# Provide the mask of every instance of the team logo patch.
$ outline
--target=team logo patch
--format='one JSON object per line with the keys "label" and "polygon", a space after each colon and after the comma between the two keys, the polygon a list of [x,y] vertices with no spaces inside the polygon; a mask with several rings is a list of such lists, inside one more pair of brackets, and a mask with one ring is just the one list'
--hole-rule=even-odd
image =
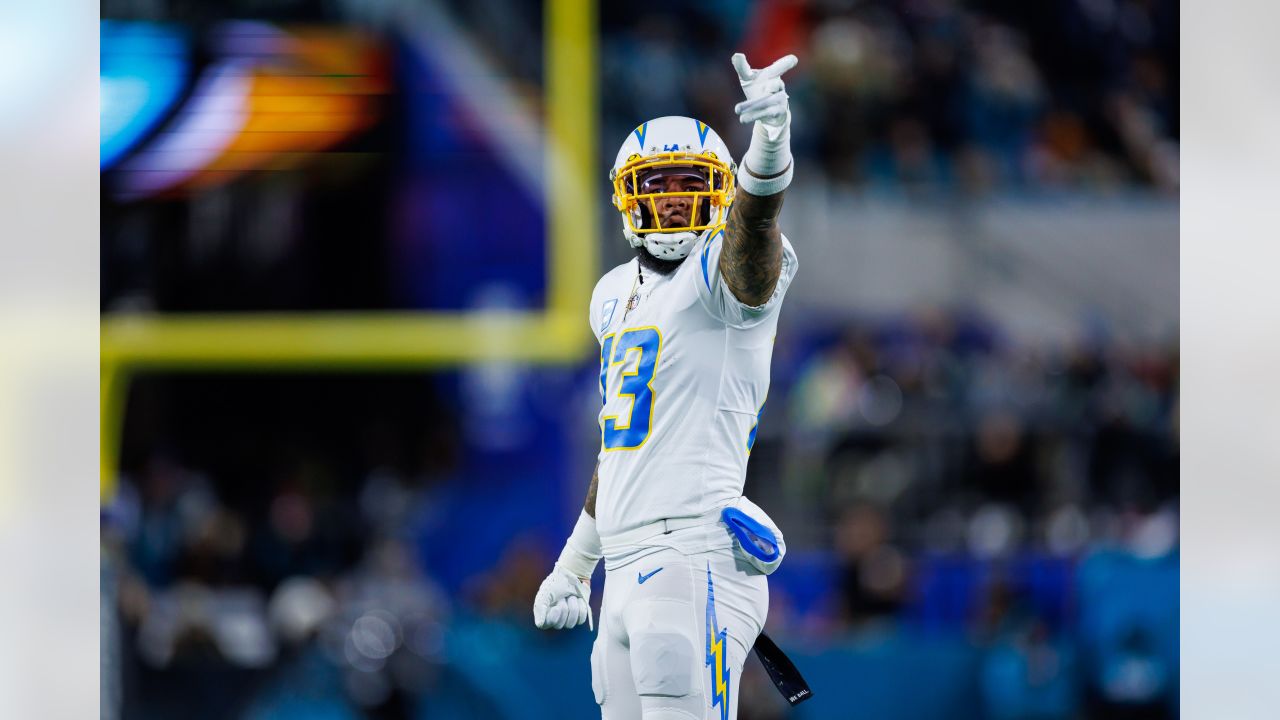
{"label": "team logo patch", "polygon": [[599,329],[602,332],[609,327],[612,322],[618,299],[611,299],[604,302],[601,307],[601,321]]}
{"label": "team logo patch", "polygon": [[708,562],[707,573],[707,584],[708,588],[706,614],[707,637],[706,642],[706,664],[710,671],[712,698],[711,696],[711,708],[719,707],[721,720],[728,720],[729,716],[730,675],[727,665],[727,629],[718,627],[715,610],[714,593],[711,569]]}

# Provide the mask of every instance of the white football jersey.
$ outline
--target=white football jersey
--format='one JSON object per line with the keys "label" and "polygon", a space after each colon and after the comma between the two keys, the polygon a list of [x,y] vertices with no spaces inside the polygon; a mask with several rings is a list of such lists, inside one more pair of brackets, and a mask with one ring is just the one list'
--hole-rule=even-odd
{"label": "white football jersey", "polygon": [[798,266],[792,244],[784,237],[781,276],[768,303],[756,309],[738,301],[720,276],[719,263],[723,230],[698,241],[678,270],[666,276],[646,270],[640,283],[638,259],[612,269],[595,285],[590,306],[590,323],[601,347],[600,384],[603,405],[599,415],[601,434],[596,520],[600,536],[606,545],[610,536],[662,519],[696,516],[728,504],[742,494],[748,458],[769,387],[771,357],[780,305]]}

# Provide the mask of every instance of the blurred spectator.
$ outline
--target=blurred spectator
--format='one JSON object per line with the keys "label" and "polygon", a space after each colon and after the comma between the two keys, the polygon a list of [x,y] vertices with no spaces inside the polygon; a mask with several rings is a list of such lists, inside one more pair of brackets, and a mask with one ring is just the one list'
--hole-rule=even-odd
{"label": "blurred spectator", "polygon": [[1165,698],[1169,690],[1171,670],[1156,651],[1155,644],[1147,631],[1140,627],[1132,627],[1124,633],[1117,646],[1106,657],[1098,672],[1098,690],[1091,716],[1106,720],[1155,720],[1171,717]]}
{"label": "blurred spectator", "polygon": [[1055,718],[1066,720],[1075,716],[1076,700],[1070,654],[1051,636],[1043,623],[1031,620],[1020,626],[1008,629],[986,653],[982,663],[982,687],[988,717],[994,720],[1049,720]]}
{"label": "blurred spectator", "polygon": [[[797,118],[797,153],[806,167],[819,167],[833,183],[979,191],[990,188],[1081,187],[1135,184],[1175,190],[1178,183],[1176,101],[1177,51],[1177,4],[1163,0],[1090,3],[1067,0],[1031,4],[1000,2],[966,5],[950,2],[812,2],[757,2],[745,20],[723,3],[695,13],[658,3],[623,14],[604,13],[605,142],[608,146],[642,119],[687,107],[728,136],[743,134],[714,100],[728,106],[712,79],[733,79],[725,60],[736,49],[772,57],[793,51],[803,58],[797,76],[788,79]],[[716,29],[746,27],[741,40]],[[703,31],[695,43],[684,29],[692,25]]]}
{"label": "blurred spectator", "polygon": [[858,503],[844,512],[835,530],[835,546],[841,569],[840,581],[844,602],[843,610],[846,621],[855,626],[877,620],[888,620],[896,614],[904,593],[907,574],[906,560],[900,551],[889,543],[891,529],[883,512],[868,503]]}

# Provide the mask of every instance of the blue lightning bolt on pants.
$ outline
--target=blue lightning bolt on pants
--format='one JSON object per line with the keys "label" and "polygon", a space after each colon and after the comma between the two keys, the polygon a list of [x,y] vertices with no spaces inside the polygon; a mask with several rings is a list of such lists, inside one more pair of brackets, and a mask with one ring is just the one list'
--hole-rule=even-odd
{"label": "blue lightning bolt on pants", "polygon": [[763,626],[768,610],[767,577],[736,558],[732,548],[686,555],[674,549],[665,549],[607,572],[598,632],[591,656],[592,688],[605,720],[730,720],[737,717],[738,682],[746,656]]}

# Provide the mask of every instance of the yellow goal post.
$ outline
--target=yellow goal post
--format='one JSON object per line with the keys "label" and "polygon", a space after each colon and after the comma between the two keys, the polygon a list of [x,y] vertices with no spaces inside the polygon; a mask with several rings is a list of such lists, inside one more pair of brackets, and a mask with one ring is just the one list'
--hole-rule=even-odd
{"label": "yellow goal post", "polygon": [[598,217],[596,191],[602,180],[596,177],[597,100],[595,82],[597,29],[595,0],[546,0],[544,10],[547,250],[547,295],[543,310],[527,312],[342,312],[170,315],[112,312],[101,317],[100,456],[100,501],[106,502],[114,495],[129,379],[139,371],[230,371],[363,370],[453,367],[496,360],[538,364],[558,364],[579,361],[589,347],[586,305],[597,268]]}

